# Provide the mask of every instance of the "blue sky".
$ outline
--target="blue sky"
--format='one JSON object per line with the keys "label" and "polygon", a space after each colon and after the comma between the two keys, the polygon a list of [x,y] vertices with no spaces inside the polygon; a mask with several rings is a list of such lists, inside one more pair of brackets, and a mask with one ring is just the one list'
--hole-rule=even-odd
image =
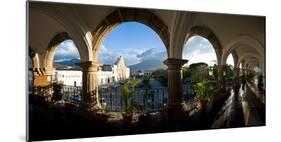
{"label": "blue sky", "polygon": [[[100,63],[105,64],[113,64],[118,56],[123,56],[127,65],[131,65],[139,63],[143,61],[156,60],[164,61],[167,57],[165,46],[160,38],[157,33],[147,26],[140,23],[132,22],[128,22],[119,25],[112,31],[109,34],[105,39],[100,48],[98,58]],[[210,42],[206,39],[202,37],[198,36],[192,36],[185,45],[183,53],[183,58],[189,60],[188,64],[199,62],[204,62],[210,65],[216,63],[216,57],[215,52]],[[80,58],[79,53],[72,40],[67,40],[62,42],[57,49],[55,56],[55,61],[56,61],[74,58]],[[227,62],[230,63],[232,59],[228,59]]]}
{"label": "blue sky", "polygon": [[54,58],[55,61],[61,61],[70,59],[75,58],[79,58],[80,60],[80,56],[77,48],[72,40],[66,40],[64,41],[58,45],[58,49],[57,47]]}
{"label": "blue sky", "polygon": [[158,58],[156,59],[163,60],[167,58],[165,46],[164,44],[156,32],[155,32],[150,28],[140,23],[132,22],[128,22],[122,24],[118,26],[112,31],[109,34],[105,39],[99,50],[99,62],[106,64],[111,64],[115,61],[118,56],[123,56],[127,65],[131,65],[136,64],[144,60],[148,60]]}
{"label": "blue sky", "polygon": [[217,64],[217,60],[216,56],[215,51],[212,45],[207,39],[200,36],[194,36],[190,38],[185,45],[183,52],[183,58],[189,60],[188,63],[188,65],[193,64],[191,63],[203,62],[208,64],[209,65]]}

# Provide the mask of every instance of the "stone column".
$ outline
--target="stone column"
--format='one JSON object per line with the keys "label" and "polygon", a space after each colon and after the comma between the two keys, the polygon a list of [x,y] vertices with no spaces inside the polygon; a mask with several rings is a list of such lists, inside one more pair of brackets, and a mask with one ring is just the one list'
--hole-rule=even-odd
{"label": "stone column", "polygon": [[238,72],[240,72],[240,68],[238,67],[234,67],[234,76],[235,78],[239,78],[240,73]]}
{"label": "stone column", "polygon": [[218,82],[220,86],[221,89],[223,89],[225,85],[224,80],[224,65],[218,65]]}
{"label": "stone column", "polygon": [[88,61],[90,62],[85,62],[80,64],[80,65],[82,68],[82,89],[81,100],[80,109],[82,109],[84,111],[95,111],[101,108],[101,105],[99,100],[98,89],[98,82],[97,73],[99,66],[100,65],[96,62],[94,62]]}
{"label": "stone column", "polygon": [[168,117],[169,121],[176,121],[182,118],[184,114],[185,109],[185,105],[183,101],[182,76],[182,70],[181,70],[183,65],[189,61],[187,60],[178,59],[170,58],[169,58],[164,61],[164,62],[168,67],[167,72],[168,70],[168,96],[167,109]]}

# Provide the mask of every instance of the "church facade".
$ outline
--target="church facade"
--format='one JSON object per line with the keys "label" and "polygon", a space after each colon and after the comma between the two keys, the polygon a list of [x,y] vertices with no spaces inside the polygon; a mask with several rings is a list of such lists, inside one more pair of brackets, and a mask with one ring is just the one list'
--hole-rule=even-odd
{"label": "church facade", "polygon": [[[130,70],[126,65],[123,57],[121,56],[117,58],[116,62],[112,65],[105,65],[107,64],[100,65],[98,72],[97,71],[98,82],[100,85],[107,84],[118,81],[126,79],[130,77]],[[82,71],[76,69],[72,70],[60,69],[56,69],[53,77],[53,82],[63,83],[64,85],[73,86],[82,86]]]}

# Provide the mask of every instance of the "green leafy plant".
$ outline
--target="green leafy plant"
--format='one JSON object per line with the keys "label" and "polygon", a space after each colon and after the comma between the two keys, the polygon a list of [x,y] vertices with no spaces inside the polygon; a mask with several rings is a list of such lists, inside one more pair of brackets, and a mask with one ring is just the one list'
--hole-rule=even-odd
{"label": "green leafy plant", "polygon": [[62,98],[61,89],[62,91],[63,85],[62,83],[53,83],[52,85],[54,92],[52,98],[52,100],[57,101],[61,100]]}
{"label": "green leafy plant", "polygon": [[207,100],[210,96],[214,94],[215,87],[207,81],[205,80],[202,81],[197,83],[193,85],[193,87],[196,91],[196,94],[195,99],[200,100]]}
{"label": "green leafy plant", "polygon": [[224,72],[224,77],[227,81],[228,80],[234,79],[234,70],[232,65],[227,64],[223,66],[225,67],[223,68]]}
{"label": "green leafy plant", "polygon": [[191,75],[191,81],[194,83],[202,82],[204,79],[208,77],[209,73],[209,71],[208,64],[204,63],[193,63],[195,64],[191,64],[189,67],[189,71]]}
{"label": "green leafy plant", "polygon": [[213,70],[212,68],[213,77],[216,79],[214,80],[218,80],[218,68],[216,64],[213,66]]}
{"label": "green leafy plant", "polygon": [[144,94],[146,99],[151,99],[153,97],[153,93],[151,89],[150,81],[149,77],[145,76],[143,79],[144,90],[145,90]]}
{"label": "green leafy plant", "polygon": [[167,87],[168,78],[167,74],[167,70],[163,69],[158,69],[152,72],[152,77],[160,82],[162,85]]}
{"label": "green leafy plant", "polygon": [[134,80],[130,80],[126,83],[125,83],[121,89],[122,95],[123,95],[123,99],[125,107],[125,115],[129,116],[133,114],[134,106],[133,96],[136,91],[135,88],[138,82],[138,80],[132,79]]}

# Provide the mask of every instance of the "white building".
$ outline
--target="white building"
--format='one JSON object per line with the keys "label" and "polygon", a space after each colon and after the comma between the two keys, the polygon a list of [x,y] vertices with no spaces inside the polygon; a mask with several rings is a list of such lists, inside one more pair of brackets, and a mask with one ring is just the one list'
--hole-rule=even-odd
{"label": "white building", "polygon": [[[106,84],[117,81],[122,80],[129,78],[130,74],[130,70],[125,64],[124,58],[121,55],[113,65],[101,65],[97,73],[98,79],[99,84]],[[65,70],[67,69],[61,70],[57,69],[54,74],[53,81],[56,82],[61,82],[65,85],[74,86],[82,86],[82,71],[80,70]]]}
{"label": "white building", "polygon": [[53,79],[54,82],[60,82],[64,84],[64,85],[75,86],[82,86],[82,71],[78,70],[55,70],[55,73]]}

